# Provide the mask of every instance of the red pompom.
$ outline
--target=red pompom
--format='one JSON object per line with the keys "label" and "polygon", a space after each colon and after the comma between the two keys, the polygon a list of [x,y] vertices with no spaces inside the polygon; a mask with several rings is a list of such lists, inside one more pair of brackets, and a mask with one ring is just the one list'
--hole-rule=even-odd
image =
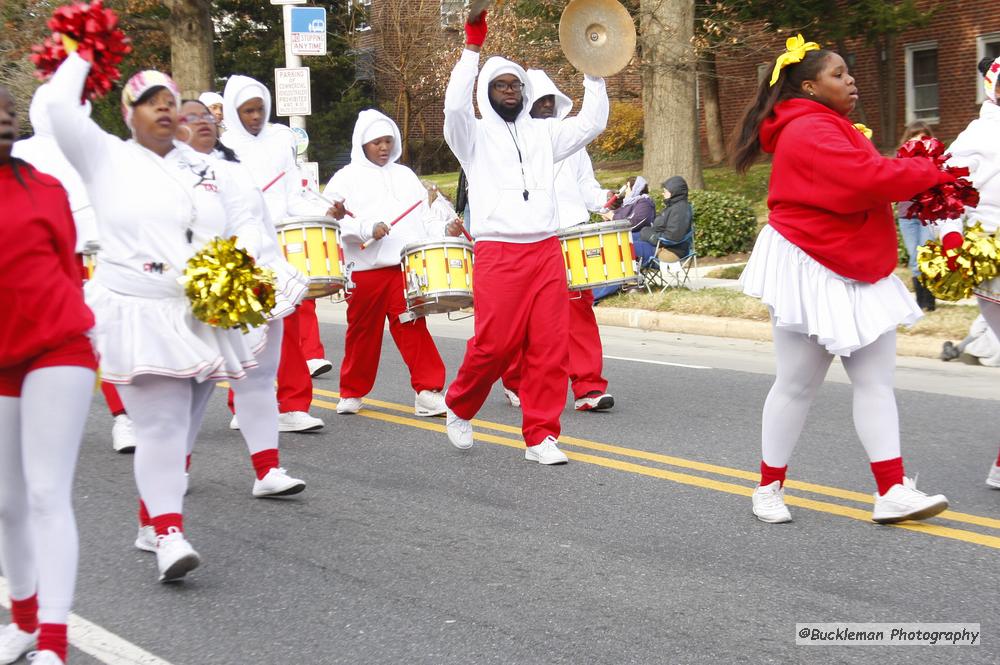
{"label": "red pompom", "polygon": [[900,147],[896,157],[903,158],[923,157],[931,159],[939,170],[954,177],[954,182],[946,182],[937,185],[919,194],[912,199],[908,214],[912,218],[916,218],[926,225],[942,219],[958,219],[962,217],[967,207],[977,207],[980,194],[966,178],[969,174],[969,169],[965,167],[947,166],[946,163],[951,155],[945,152],[945,145],[936,138],[925,137],[910,140]]}
{"label": "red pompom", "polygon": [[62,36],[66,35],[78,43],[77,51],[81,57],[92,63],[84,88],[83,98],[95,99],[108,93],[121,74],[117,66],[132,49],[130,41],[118,27],[118,17],[113,10],[103,8],[103,0],[94,0],[88,4],[79,2],[57,8],[47,23],[53,33],[40,44],[33,46],[31,58],[36,67],[36,74],[42,81],[51,76],[68,55],[63,44]]}

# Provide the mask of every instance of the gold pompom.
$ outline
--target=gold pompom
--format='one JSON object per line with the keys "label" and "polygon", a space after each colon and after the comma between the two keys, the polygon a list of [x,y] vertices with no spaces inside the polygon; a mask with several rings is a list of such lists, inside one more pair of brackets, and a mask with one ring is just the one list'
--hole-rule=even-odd
{"label": "gold pompom", "polygon": [[266,323],[266,315],[275,305],[275,276],[273,271],[257,266],[253,258],[235,244],[236,237],[227,239],[215,238],[189,260],[183,276],[180,280],[191,303],[194,316],[199,320],[211,326],[223,328],[239,328],[245,332],[252,327],[257,327]]}
{"label": "gold pompom", "polygon": [[[972,296],[975,287],[985,281],[1000,275],[1000,232],[992,234],[986,233],[979,222],[966,229],[962,246],[946,255],[939,241],[929,241],[918,249],[917,260],[923,283],[936,298],[948,301],[956,301]],[[956,267],[952,271],[948,265],[949,256],[955,258]]]}

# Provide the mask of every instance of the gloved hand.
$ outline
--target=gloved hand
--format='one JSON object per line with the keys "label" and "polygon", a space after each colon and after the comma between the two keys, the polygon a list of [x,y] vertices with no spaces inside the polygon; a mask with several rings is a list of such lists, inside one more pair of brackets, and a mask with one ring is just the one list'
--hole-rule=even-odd
{"label": "gloved hand", "polygon": [[473,21],[471,19],[465,23],[466,43],[470,45],[478,46],[482,46],[486,38],[488,30],[486,17],[488,12],[484,11],[478,18]]}
{"label": "gloved hand", "polygon": [[[946,253],[962,246],[964,239],[961,233],[953,231],[945,235],[941,240],[942,249]],[[957,267],[957,257],[953,256],[948,256],[947,261],[949,270],[954,271]]]}

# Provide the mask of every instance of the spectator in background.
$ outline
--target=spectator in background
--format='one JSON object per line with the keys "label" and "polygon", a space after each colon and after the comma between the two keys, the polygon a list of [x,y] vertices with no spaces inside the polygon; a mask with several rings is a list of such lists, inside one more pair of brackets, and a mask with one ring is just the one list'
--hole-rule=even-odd
{"label": "spectator in background", "polygon": [[[903,243],[908,255],[908,263],[912,276],[912,282],[917,302],[920,308],[925,311],[935,311],[935,298],[919,279],[920,273],[917,264],[917,248],[936,235],[935,227],[930,225],[924,226],[918,219],[907,217],[912,203],[906,200],[897,204],[896,213],[899,230]],[[914,121],[906,126],[904,133],[900,141],[900,146],[914,138],[934,137],[928,124],[922,121]]]}
{"label": "spectator in background", "polygon": [[641,239],[656,248],[660,259],[668,261],[677,261],[687,256],[691,248],[691,240],[687,237],[692,225],[693,217],[693,209],[688,200],[688,185],[682,176],[673,176],[662,182],[665,208],[656,216],[651,225],[640,232]]}

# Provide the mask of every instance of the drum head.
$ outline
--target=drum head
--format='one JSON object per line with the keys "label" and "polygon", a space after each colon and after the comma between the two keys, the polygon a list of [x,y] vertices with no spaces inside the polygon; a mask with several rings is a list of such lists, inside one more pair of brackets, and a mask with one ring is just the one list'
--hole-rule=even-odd
{"label": "drum head", "polygon": [[296,216],[283,218],[279,223],[275,224],[276,230],[280,231],[285,228],[296,227],[324,227],[333,228],[339,230],[340,226],[339,221],[331,217],[321,216]]}
{"label": "drum head", "polygon": [[600,234],[626,231],[630,231],[633,223],[629,220],[617,220],[605,222],[577,225],[565,228],[560,230],[557,235],[559,238],[583,236],[590,236]]}

